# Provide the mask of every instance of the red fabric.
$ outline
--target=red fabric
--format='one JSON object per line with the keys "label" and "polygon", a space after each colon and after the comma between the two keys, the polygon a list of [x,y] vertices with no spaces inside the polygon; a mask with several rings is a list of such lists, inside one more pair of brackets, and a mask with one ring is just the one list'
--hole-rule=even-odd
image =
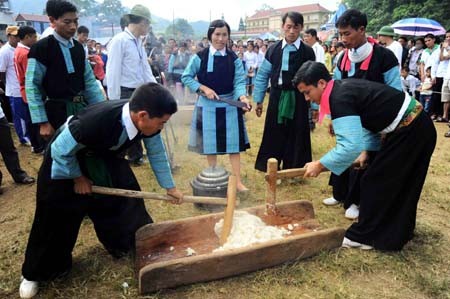
{"label": "red fabric", "polygon": [[319,113],[319,123],[321,124],[325,115],[327,115],[331,114],[329,102],[330,95],[334,85],[334,80],[330,80],[327,84],[325,89],[322,94],[321,99]]}
{"label": "red fabric", "polygon": [[[349,73],[351,66],[351,62],[348,57],[348,49],[344,49],[343,59],[341,60],[341,64],[340,68],[345,71]],[[368,70],[372,56],[373,52],[373,50],[372,50],[368,57],[362,62],[360,69],[366,71]],[[374,44],[378,44],[378,41],[372,38],[373,37],[368,37],[367,40],[373,46]]]}
{"label": "red fabric", "polygon": [[25,88],[25,77],[27,66],[29,49],[23,47],[17,46],[14,53],[14,62],[16,73],[20,86],[20,90],[22,98],[25,103],[27,103]]}
{"label": "red fabric", "polygon": [[104,79],[105,75],[104,67],[104,63],[100,56],[101,55],[94,54],[96,55],[92,55],[90,59],[93,62],[95,62],[95,64],[93,67],[93,71],[96,78],[101,81]]}

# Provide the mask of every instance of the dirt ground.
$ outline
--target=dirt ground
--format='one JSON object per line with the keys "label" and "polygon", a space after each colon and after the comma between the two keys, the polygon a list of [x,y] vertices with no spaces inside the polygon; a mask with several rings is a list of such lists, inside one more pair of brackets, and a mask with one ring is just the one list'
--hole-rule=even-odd
{"label": "dirt ground", "polygon": [[[320,253],[312,258],[226,279],[171,289],[140,297],[132,260],[128,258],[116,260],[109,256],[98,241],[89,218],[84,221],[73,253],[74,259],[73,269],[67,277],[49,283],[43,284],[37,298],[288,298],[450,298],[450,174],[450,138],[442,137],[448,128],[445,124],[436,124],[438,140],[419,205],[415,238],[401,252],[395,253],[338,249]],[[28,186],[15,185],[1,161],[0,168],[3,173],[3,193],[0,197],[0,298],[18,298],[18,288],[25,249],[34,214],[36,184]],[[324,207],[320,200],[331,195],[331,189],[327,186],[328,174],[321,174],[319,178],[293,183],[282,182],[277,197],[280,201],[303,199],[313,202],[317,218],[323,227],[347,227],[352,223],[343,217],[343,207]],[[263,204],[265,186],[263,174],[252,169],[262,133],[263,121],[252,114],[247,117],[247,126],[252,146],[242,157],[244,183],[252,191],[249,198],[240,205],[244,207]],[[187,194],[192,194],[189,183],[206,165],[206,161],[201,157],[186,150],[188,126],[180,125],[174,128],[177,142],[168,134],[176,161],[180,168],[175,175],[178,187]],[[160,202],[147,200],[146,205],[155,222],[189,217],[206,213],[195,209],[190,203],[177,206]],[[334,140],[328,136],[325,127],[319,127],[312,135],[314,157],[318,158],[334,145]],[[29,147],[20,146],[18,149],[22,166],[31,175],[36,176],[43,157],[32,154]],[[134,169],[144,191],[162,192],[155,182],[148,164]],[[225,157],[218,160],[229,169],[229,160]],[[184,123],[180,115],[177,123]]]}

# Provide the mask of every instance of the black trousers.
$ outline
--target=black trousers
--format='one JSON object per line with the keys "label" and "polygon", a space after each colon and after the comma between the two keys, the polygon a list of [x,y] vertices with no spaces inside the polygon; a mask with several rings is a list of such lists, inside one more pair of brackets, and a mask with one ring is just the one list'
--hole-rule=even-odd
{"label": "black trousers", "polygon": [[[19,161],[18,153],[14,145],[13,140],[11,134],[10,127],[6,117],[2,117],[4,118],[0,118],[0,151],[4,161],[6,168],[13,178],[15,182],[19,182],[23,180],[27,175],[25,171],[21,169]],[[0,174],[1,177],[1,171]]]}
{"label": "black trousers", "polygon": [[[96,235],[107,251],[115,257],[119,257],[135,249],[135,232],[142,226],[152,222],[142,199],[132,199],[120,197],[95,195],[90,196],[77,194],[73,192],[74,185],[72,180],[52,180],[50,176],[52,163],[50,147],[46,152],[43,163],[39,172],[37,184],[36,211],[25,255],[25,260],[22,267],[22,274],[27,280],[38,281],[49,280],[69,271],[72,265],[72,251],[76,242],[80,226],[85,216],[89,216],[93,223]],[[121,158],[113,157],[107,157],[105,161],[112,180],[113,187],[134,190],[140,190],[138,183],[127,161]]]}
{"label": "black trousers", "polygon": [[276,158],[279,163],[279,167],[285,169],[302,167],[308,162],[312,160],[311,148],[310,131],[308,115],[308,106],[303,97],[296,92],[296,105],[293,120],[285,124],[277,124],[278,112],[278,107],[281,93],[281,89],[272,86],[267,111],[262,141],[255,164],[255,169],[266,172],[267,166],[267,160],[270,158]]}
{"label": "black trousers", "polygon": [[361,195],[359,219],[357,223],[353,223],[346,233],[346,237],[354,241],[373,246],[380,250],[401,250],[406,243],[413,238],[416,219],[417,206],[426,176],[429,164],[436,142],[436,131],[432,122],[423,111],[409,126],[398,129],[387,135],[381,148],[373,161],[367,169],[361,179]]}
{"label": "black trousers", "polygon": [[441,101],[443,81],[443,78],[436,77],[436,83],[432,86],[433,94],[431,100],[431,106],[430,111],[431,109],[431,114],[435,114],[437,116],[442,116],[443,112],[443,104]]}
{"label": "black trousers", "polygon": [[[129,161],[134,162],[139,160],[144,157],[143,156],[143,150],[142,143],[140,142],[138,143],[134,143],[127,151],[127,153]],[[132,94],[133,93],[135,89],[131,88],[121,87],[121,99],[130,99]]]}

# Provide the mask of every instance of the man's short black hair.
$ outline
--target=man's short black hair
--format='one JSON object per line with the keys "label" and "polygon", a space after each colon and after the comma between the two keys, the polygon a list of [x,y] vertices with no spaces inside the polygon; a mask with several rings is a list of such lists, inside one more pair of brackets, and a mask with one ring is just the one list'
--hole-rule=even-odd
{"label": "man's short black hair", "polygon": [[82,25],[78,27],[77,30],[77,34],[83,34],[81,33],[88,34],[89,34],[89,29],[85,26]]}
{"label": "man's short black hair", "polygon": [[21,41],[22,40],[28,35],[31,35],[36,34],[36,31],[33,27],[29,26],[21,26],[18,31],[18,35]]}
{"label": "man's short black hair", "polygon": [[345,47],[343,43],[341,42],[337,42],[335,46],[336,48],[339,47],[345,48],[343,47]]}
{"label": "man's short black hair", "polygon": [[403,36],[401,36],[397,39],[401,39],[405,41],[403,42],[407,42],[408,41],[407,37]]}
{"label": "man's short black hair", "polygon": [[219,28],[226,27],[228,33],[228,37],[229,37],[231,32],[230,27],[227,22],[223,21],[225,20],[217,19],[219,20],[215,20],[210,23],[209,28],[207,32],[207,38],[210,42],[211,40],[212,35],[216,28]]}
{"label": "man's short black hair", "polygon": [[429,33],[424,36],[424,40],[426,38],[431,38],[436,40],[436,38],[434,34],[430,33]]}
{"label": "man's short black hair", "polygon": [[317,40],[317,30],[312,28],[307,30],[306,29],[305,34],[307,34],[311,35],[311,36],[316,38]]}
{"label": "man's short black hair", "polygon": [[130,100],[129,105],[130,111],[137,112],[142,111],[146,111],[149,115],[150,118],[158,117],[162,117],[166,114],[173,115],[177,110],[177,105],[176,101],[172,95],[170,91],[163,86],[157,83],[146,83],[137,88],[133,93]]}
{"label": "man's short black hair", "polygon": [[138,24],[142,22],[143,20],[147,20],[146,18],[139,16],[130,14],[129,16],[128,14],[128,22],[127,27],[128,25],[129,24]]}
{"label": "man's short black hair", "polygon": [[366,28],[367,24],[367,15],[356,9],[349,9],[344,12],[339,18],[336,23],[336,28],[345,27],[349,26],[354,29],[356,30],[360,28],[361,26],[365,28]]}
{"label": "man's short black hair", "polygon": [[58,19],[62,16],[67,13],[72,12],[76,13],[77,9],[75,5],[74,6],[71,2],[64,0],[48,0],[46,6],[46,12],[49,17],[54,17],[52,18]]}
{"label": "man's short black hair", "polygon": [[303,26],[304,22],[304,19],[302,14],[298,12],[293,11],[289,11],[284,14],[282,18],[282,24],[284,25],[288,17],[295,25],[299,25]]}
{"label": "man's short black hair", "polygon": [[317,84],[320,79],[324,79],[327,82],[331,80],[331,76],[329,72],[323,63],[312,61],[306,61],[302,66],[297,72],[294,77],[292,81],[293,84],[296,88],[300,83],[304,83],[306,85],[313,85],[317,87]]}

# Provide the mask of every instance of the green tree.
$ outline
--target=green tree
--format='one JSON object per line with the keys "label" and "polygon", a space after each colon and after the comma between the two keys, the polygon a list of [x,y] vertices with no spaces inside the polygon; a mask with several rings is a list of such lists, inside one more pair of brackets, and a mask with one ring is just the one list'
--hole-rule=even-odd
{"label": "green tree", "polygon": [[238,31],[244,31],[245,29],[245,25],[243,20],[241,16],[239,23]]}
{"label": "green tree", "polygon": [[194,31],[192,27],[188,22],[186,19],[176,19],[174,23],[174,24],[169,25],[166,29],[166,36],[175,38],[177,40],[185,39],[189,38],[193,38],[194,35]]}
{"label": "green tree", "polygon": [[98,4],[96,1],[88,0],[70,0],[70,2],[74,4],[77,8],[80,16],[88,16],[93,15],[92,12],[96,10],[98,6]]}
{"label": "green tree", "polygon": [[103,20],[109,23],[112,23],[119,24],[121,18],[124,13],[125,15],[125,9],[122,5],[121,1],[119,0],[104,0],[102,4],[100,4],[99,11],[100,14],[102,14]]}
{"label": "green tree", "polygon": [[433,19],[439,22],[445,29],[450,29],[450,19],[448,16],[450,9],[450,1],[432,0],[374,0],[370,1],[364,0],[347,0],[346,3],[348,7],[357,9],[367,14],[368,18],[367,33],[374,35],[383,25],[390,25],[399,20],[404,18],[415,17],[419,17]]}

